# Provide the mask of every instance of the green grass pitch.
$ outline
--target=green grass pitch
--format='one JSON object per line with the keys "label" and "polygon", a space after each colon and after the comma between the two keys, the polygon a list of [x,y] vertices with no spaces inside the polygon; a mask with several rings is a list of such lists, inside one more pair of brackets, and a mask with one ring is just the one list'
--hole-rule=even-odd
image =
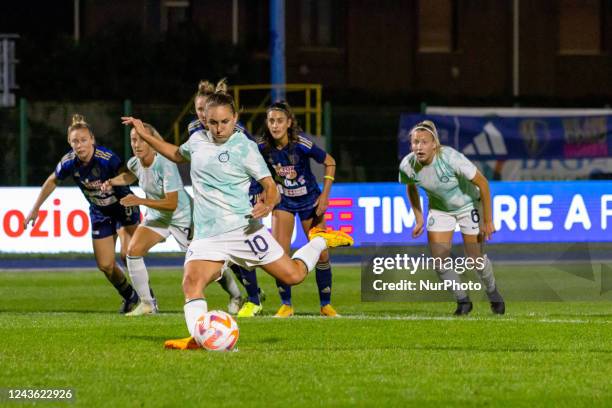
{"label": "green grass pitch", "polygon": [[[143,318],[127,318],[118,314],[119,298],[100,272],[0,272],[0,386],[4,395],[1,406],[25,406],[29,403],[7,401],[8,388],[74,388],[75,397],[71,403],[39,402],[42,406],[128,407],[239,406],[293,407],[300,406],[526,406],[612,406],[612,307],[610,302],[508,302],[506,316],[492,316],[486,302],[478,302],[469,318],[451,318],[454,303],[360,303],[360,269],[353,267],[335,267],[333,303],[344,317],[336,319],[320,318],[314,276],[293,291],[297,317],[284,320],[271,319],[279,303],[272,279],[263,273],[257,273],[268,296],[263,317],[239,321],[238,353],[163,350],[163,340],[187,335],[182,314],[181,269],[149,271],[163,313]],[[208,290],[209,309],[226,308],[227,297],[216,284]],[[497,274],[503,275],[505,267],[498,267]]]}

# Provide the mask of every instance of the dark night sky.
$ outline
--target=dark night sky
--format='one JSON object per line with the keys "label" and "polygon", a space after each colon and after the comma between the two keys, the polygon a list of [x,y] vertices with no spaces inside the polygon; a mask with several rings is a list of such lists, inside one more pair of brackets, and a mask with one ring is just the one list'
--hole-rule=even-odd
{"label": "dark night sky", "polygon": [[0,1],[0,33],[16,33],[22,36],[27,35],[72,35],[73,31],[73,6],[74,2],[72,0],[20,1],[12,1]]}

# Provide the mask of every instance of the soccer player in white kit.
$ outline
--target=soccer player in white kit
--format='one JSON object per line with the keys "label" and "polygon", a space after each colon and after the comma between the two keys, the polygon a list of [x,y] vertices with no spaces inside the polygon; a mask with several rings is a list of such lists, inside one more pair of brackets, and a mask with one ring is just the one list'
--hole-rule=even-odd
{"label": "soccer player in white kit", "polygon": [[[126,186],[137,182],[145,193],[145,199],[130,193],[119,202],[125,206],[147,206],[145,222],[137,228],[127,249],[127,265],[132,283],[141,300],[136,308],[125,316],[138,316],[157,313],[157,303],[149,286],[149,275],[143,258],[153,246],[163,241],[172,235],[182,251],[186,251],[191,239],[193,226],[192,221],[193,200],[185,190],[176,164],[161,156],[139,137],[133,128],[129,136],[134,156],[128,160],[127,170],[113,178],[106,180],[102,187],[106,191],[112,191],[113,186]],[[230,296],[228,311],[233,314],[237,313],[241,305],[241,293],[231,274],[227,274],[218,282]],[[154,127],[144,122],[144,127],[159,140],[163,139]]]}
{"label": "soccer player in white kit", "polygon": [[[505,314],[505,304],[497,288],[491,262],[482,252],[481,247],[483,240],[489,240],[495,231],[493,223],[490,191],[488,181],[465,156],[454,149],[440,144],[436,127],[432,121],[423,121],[414,126],[410,133],[412,152],[403,158],[399,167],[399,181],[407,185],[407,192],[416,222],[412,235],[414,239],[424,232],[424,220],[417,186],[423,188],[427,193],[429,204],[427,221],[428,241],[434,257],[445,258],[450,256],[452,236],[458,223],[462,234],[466,255],[472,259],[485,258],[481,268],[475,268],[477,274],[483,283],[494,314]],[[474,308],[468,294],[464,290],[453,290],[457,305],[454,315],[466,315]],[[435,270],[442,281],[460,281],[456,271],[442,268]]]}
{"label": "soccer player in white kit", "polygon": [[[192,336],[197,319],[207,311],[207,304],[202,292],[209,283],[220,277],[223,265],[229,261],[248,268],[259,266],[274,277],[292,286],[303,281],[310,270],[314,269],[322,251],[330,247],[352,245],[353,239],[342,231],[323,232],[319,231],[309,234],[310,242],[301,248],[290,258],[262,224],[254,221],[268,215],[278,201],[278,191],[256,144],[239,131],[234,131],[238,116],[232,96],[219,92],[209,96],[206,105],[207,127],[192,133],[188,141],[179,147],[157,139],[147,132],[139,120],[129,117],[122,118],[124,124],[134,126],[141,137],[161,154],[175,162],[191,161],[191,175],[194,192],[194,222],[195,234],[186,255],[183,288],[185,299],[184,314],[190,337],[165,341],[165,348],[184,349],[199,347]],[[251,206],[247,195],[251,176],[264,187],[264,199]]]}

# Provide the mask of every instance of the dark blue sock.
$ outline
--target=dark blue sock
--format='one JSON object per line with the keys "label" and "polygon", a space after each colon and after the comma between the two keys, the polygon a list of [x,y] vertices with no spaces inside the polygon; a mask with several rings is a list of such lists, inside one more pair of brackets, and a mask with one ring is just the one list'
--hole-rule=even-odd
{"label": "dark blue sock", "polygon": [[282,304],[289,305],[291,305],[291,286],[285,284],[278,280],[276,280],[277,287],[278,289]]}
{"label": "dark blue sock", "polygon": [[127,280],[127,278],[124,278],[121,283],[117,284],[113,284],[113,285],[117,290],[122,297],[126,300],[130,299],[135,293],[134,289],[131,285]]}
{"label": "dark blue sock", "polygon": [[238,278],[244,287],[247,293],[248,301],[258,305],[260,304],[259,293],[259,289],[255,269],[249,270],[235,264],[230,267],[234,273]]}
{"label": "dark blue sock", "polygon": [[316,279],[319,295],[320,301],[320,305],[324,306],[330,303],[331,299],[332,279],[332,274],[331,267],[329,262],[320,262],[316,264]]}

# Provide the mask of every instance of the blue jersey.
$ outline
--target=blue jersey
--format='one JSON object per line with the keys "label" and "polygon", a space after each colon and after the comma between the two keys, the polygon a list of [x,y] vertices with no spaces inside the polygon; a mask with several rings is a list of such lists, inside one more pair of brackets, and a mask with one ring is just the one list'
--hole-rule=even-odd
{"label": "blue jersey", "polygon": [[291,211],[303,211],[314,207],[316,201],[321,193],[317,181],[310,168],[310,158],[322,164],[326,156],[326,152],[314,144],[312,140],[303,135],[299,135],[297,142],[288,144],[280,150],[273,146],[267,147],[266,143],[260,143],[259,147],[278,186],[281,197],[279,208]]}
{"label": "blue jersey", "polygon": [[[119,210],[123,208],[119,202],[120,199],[132,193],[128,186],[116,186],[109,192],[102,192],[101,187],[103,182],[116,176],[122,166],[122,162],[120,158],[110,150],[96,145],[93,156],[90,162],[86,165],[81,162],[73,151],[66,154],[57,165],[55,171],[55,175],[58,180],[63,180],[71,176],[82,192],[87,200],[90,204],[90,212],[93,222],[97,213],[106,216],[110,216],[114,214]],[[134,211],[138,210],[136,206]]]}
{"label": "blue jersey", "polygon": [[[249,196],[251,200],[251,204],[254,205],[257,197],[263,192],[263,188],[258,181],[251,178],[249,190]],[[199,120],[198,118],[190,123],[188,127],[188,131],[190,136],[197,131],[205,129],[205,128]],[[255,142],[257,141],[254,138],[242,124],[238,122],[235,127],[234,132],[240,132],[244,134],[251,140]]]}

